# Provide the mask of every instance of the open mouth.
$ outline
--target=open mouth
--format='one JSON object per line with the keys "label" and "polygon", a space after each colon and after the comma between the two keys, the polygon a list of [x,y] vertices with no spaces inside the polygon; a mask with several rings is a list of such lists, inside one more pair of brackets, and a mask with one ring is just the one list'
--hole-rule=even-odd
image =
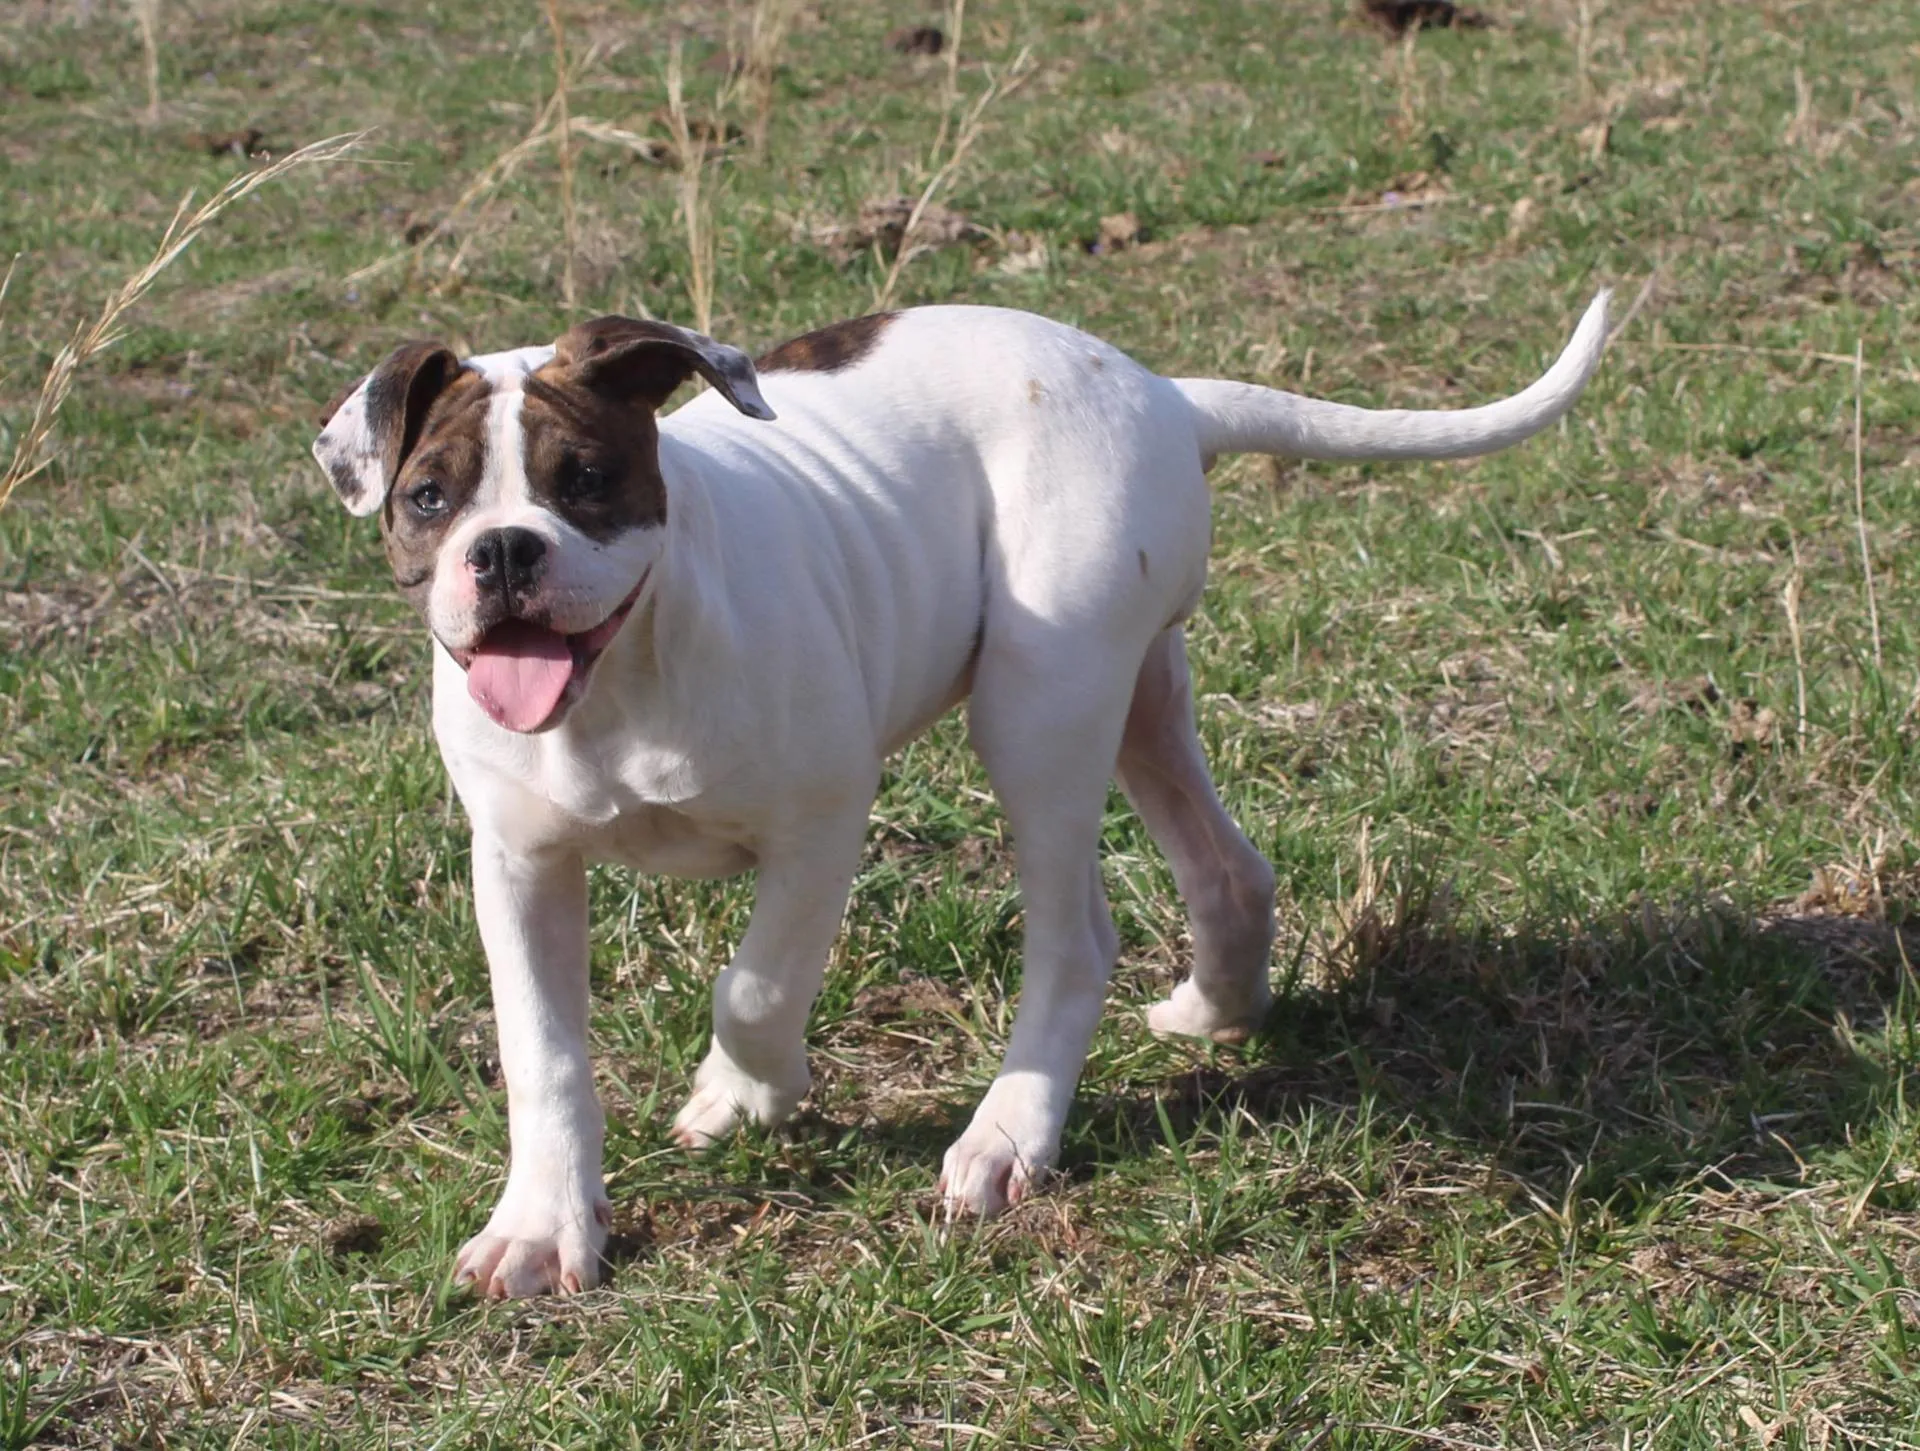
{"label": "open mouth", "polygon": [[630,594],[602,622],[585,631],[567,634],[517,618],[497,623],[472,649],[449,651],[466,672],[469,695],[496,724],[519,733],[535,733],[552,725],[584,690],[592,665],[615,637],[641,593],[647,577],[644,573]]}

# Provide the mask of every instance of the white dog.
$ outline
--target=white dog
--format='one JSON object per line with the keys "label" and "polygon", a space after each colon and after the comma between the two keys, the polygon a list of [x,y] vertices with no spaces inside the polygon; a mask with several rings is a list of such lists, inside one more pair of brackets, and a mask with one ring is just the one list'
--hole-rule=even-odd
{"label": "white dog", "polygon": [[[943,1163],[947,1209],[990,1215],[1020,1199],[1052,1163],[1118,948],[1097,863],[1103,803],[1114,774],[1166,855],[1192,921],[1192,974],[1148,1014],[1154,1031],[1237,1040],[1268,1011],[1274,875],[1220,806],[1195,731],[1182,625],[1201,600],[1211,528],[1205,471],[1219,453],[1250,451],[1307,459],[1432,459],[1483,454],[1524,440],[1567,412],[1598,363],[1607,333],[1603,292],[1550,372],[1514,398],[1462,412],[1367,411],[1229,381],[1163,379],[1096,338],[1034,315],[977,307],[931,307],[843,322],[759,359],[671,325],[611,317],[573,327],[554,345],[461,360],[433,343],[400,347],[324,419],[314,452],[353,514],[378,514],[395,577],[434,635],[434,733],[472,826],[474,889],[509,1099],[510,1161],[499,1207],[459,1255],[455,1276],[497,1296],[580,1289],[597,1282],[610,1209],[602,1178],[603,1119],[588,1058],[588,860],[695,878],[758,871],[756,899],[736,955],[715,981],[712,1044],[673,1132],[688,1147],[789,1116],[810,1088],[803,1032],[856,870],[883,760],[959,702],[1011,828],[1025,915],[1024,987],[1001,1071]],[[695,371],[713,390],[660,420],[655,411]]]}

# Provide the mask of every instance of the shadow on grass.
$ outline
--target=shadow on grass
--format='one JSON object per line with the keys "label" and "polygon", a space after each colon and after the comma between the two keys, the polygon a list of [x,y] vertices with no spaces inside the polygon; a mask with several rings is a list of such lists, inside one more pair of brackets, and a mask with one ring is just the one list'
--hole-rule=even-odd
{"label": "shadow on grass", "polygon": [[1920,954],[1920,933],[1858,916],[1789,913],[1754,916],[1717,903],[1658,913],[1650,908],[1604,923],[1497,927],[1465,920],[1444,891],[1413,891],[1377,911],[1354,931],[1351,970],[1339,986],[1283,992],[1265,1030],[1240,1059],[1188,1071],[1137,1094],[1082,1105],[1090,1120],[1064,1167],[1071,1172],[1163,1142],[1162,1112],[1183,1139],[1241,1109],[1262,1122],[1369,1102],[1559,1198],[1575,1181],[1583,1197],[1640,1196],[1713,1173],[1730,1178],[1798,1178],[1804,1153],[1850,1143],[1916,1071],[1915,985],[1909,961]]}
{"label": "shadow on grass", "polygon": [[[1208,1063],[1160,1080],[1080,1095],[1059,1166],[1074,1181],[1160,1151],[1170,1130],[1188,1147],[1218,1135],[1234,1113],[1276,1125],[1326,1113],[1404,1120],[1442,1149],[1525,1183],[1544,1198],[1633,1201],[1704,1179],[1798,1181],[1805,1155],[1858,1141],[1920,1066],[1920,989],[1907,960],[1920,957],[1920,931],[1858,916],[1794,912],[1753,916],[1720,902],[1625,914],[1610,922],[1492,924],[1468,920],[1444,890],[1411,889],[1369,911],[1344,945],[1349,968],[1339,985],[1283,989],[1264,1032],[1243,1050],[1219,1050]],[[857,1160],[931,1174],[976,1104],[958,1083],[919,1113],[875,1123],[804,1111],[777,1139],[730,1166],[708,1161],[691,1182],[654,1197],[613,1257],[640,1255],[657,1238],[725,1238],[772,1201],[800,1204],[844,1201]]]}

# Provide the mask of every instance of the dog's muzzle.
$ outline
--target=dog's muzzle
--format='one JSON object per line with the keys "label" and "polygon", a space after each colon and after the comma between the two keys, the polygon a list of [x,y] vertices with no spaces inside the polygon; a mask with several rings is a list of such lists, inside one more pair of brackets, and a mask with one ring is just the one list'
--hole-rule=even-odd
{"label": "dog's muzzle", "polygon": [[615,637],[639,597],[648,577],[645,573],[627,597],[604,621],[585,631],[567,634],[516,616],[493,625],[473,648],[448,650],[467,673],[469,695],[496,724],[518,733],[534,733],[553,727],[583,692],[593,664]]}

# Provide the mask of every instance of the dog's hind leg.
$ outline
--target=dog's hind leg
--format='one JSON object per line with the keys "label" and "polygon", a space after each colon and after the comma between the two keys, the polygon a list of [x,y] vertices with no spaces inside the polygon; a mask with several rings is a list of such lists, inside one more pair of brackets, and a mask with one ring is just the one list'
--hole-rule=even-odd
{"label": "dog's hind leg", "polygon": [[839,928],[864,837],[871,792],[850,806],[761,842],[755,898],[747,929],[732,962],[715,978],[712,1045],[696,1076],[694,1092],[674,1120],[673,1137],[685,1147],[701,1148],[730,1133],[743,1116],[769,1126],[787,1119],[810,1088],[804,1035],[808,1014],[822,984],[827,958]]}
{"label": "dog's hind leg", "polygon": [[1217,795],[1197,736],[1183,632],[1174,626],[1155,638],[1136,681],[1118,759],[1119,783],[1169,861],[1176,884],[1189,912],[1194,954],[1191,976],[1148,1012],[1148,1024],[1154,1031],[1241,1042],[1260,1026],[1270,1006],[1269,957],[1274,934],[1275,877],[1269,865],[1227,815]]}
{"label": "dog's hind leg", "polygon": [[1097,850],[1106,792],[1124,718],[1129,664],[1108,662],[1063,638],[1052,652],[990,639],[981,652],[970,713],[970,732],[1011,826],[1025,921],[1022,991],[1004,1061],[969,1125],[945,1156],[942,1183],[948,1210],[991,1215],[1018,1201],[1054,1161],[1067,1113],[1099,1016],[1118,945],[1102,885]]}

